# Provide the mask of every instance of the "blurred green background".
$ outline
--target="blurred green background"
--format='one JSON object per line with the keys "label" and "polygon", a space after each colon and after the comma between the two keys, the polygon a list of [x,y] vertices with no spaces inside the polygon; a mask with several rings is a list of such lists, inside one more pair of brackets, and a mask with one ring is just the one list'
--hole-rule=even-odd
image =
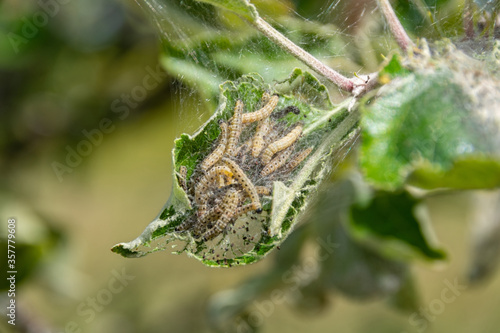
{"label": "blurred green background", "polygon": [[[16,290],[17,314],[15,327],[7,324],[7,316],[2,316],[0,331],[14,332],[210,332],[206,309],[210,297],[216,293],[238,285],[250,277],[266,271],[273,265],[273,257],[253,265],[228,269],[210,269],[185,256],[171,255],[165,252],[151,255],[139,260],[125,259],[109,251],[113,244],[134,239],[157,214],[169,196],[171,185],[171,151],[174,139],[184,132],[192,133],[207,119],[215,101],[208,101],[177,78],[158,71],[160,46],[155,27],[134,2],[113,0],[30,1],[4,0],[0,5],[0,173],[0,214],[2,239],[6,234],[8,217],[17,219],[16,248],[17,281]],[[417,332],[409,321],[409,314],[399,313],[387,307],[383,300],[359,302],[331,295],[331,305],[316,315],[307,315],[282,304],[265,317],[262,332]],[[437,194],[426,202],[439,240],[449,252],[449,262],[437,266],[418,262],[413,268],[423,307],[440,297],[446,280],[463,279],[470,257],[470,209],[472,205],[471,192]],[[500,279],[496,276],[483,285],[466,291],[444,309],[426,330],[430,332],[499,332],[500,321],[497,314],[500,306]],[[297,0],[297,14],[313,19],[318,17],[323,7],[306,6]],[[350,6],[344,0],[338,9],[359,16],[359,6]],[[120,289],[115,276],[125,273],[129,278]],[[8,300],[3,290],[0,299],[3,314]],[[345,33],[352,34],[350,18],[343,23]],[[80,157],[68,157],[71,151],[81,151]],[[6,245],[3,241],[1,251],[3,263]]]}

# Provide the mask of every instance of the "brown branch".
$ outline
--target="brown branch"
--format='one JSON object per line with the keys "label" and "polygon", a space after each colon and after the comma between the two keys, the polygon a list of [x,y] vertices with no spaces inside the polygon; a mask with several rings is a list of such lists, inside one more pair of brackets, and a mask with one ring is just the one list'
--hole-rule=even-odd
{"label": "brown branch", "polygon": [[253,25],[266,36],[282,48],[293,55],[308,66],[318,73],[322,75],[335,84],[341,89],[351,93],[355,85],[352,79],[347,78],[326,65],[309,53],[295,44],[290,40],[274,28],[259,16],[254,22],[249,22]]}

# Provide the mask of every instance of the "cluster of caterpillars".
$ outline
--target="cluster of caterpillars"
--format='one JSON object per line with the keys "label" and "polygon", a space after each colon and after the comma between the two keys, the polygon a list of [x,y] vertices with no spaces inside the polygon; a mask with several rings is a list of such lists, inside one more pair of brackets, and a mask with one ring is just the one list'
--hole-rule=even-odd
{"label": "cluster of caterpillars", "polygon": [[[179,231],[190,230],[195,238],[200,238],[204,241],[210,240],[221,234],[241,216],[251,211],[262,213],[262,207],[259,195],[270,195],[273,180],[282,179],[298,166],[312,152],[312,146],[293,155],[295,146],[302,133],[303,126],[299,124],[289,130],[272,119],[271,114],[278,104],[279,96],[265,92],[262,97],[262,108],[253,112],[244,113],[244,103],[238,99],[234,108],[234,112],[228,123],[221,121],[218,143],[215,148],[200,164],[191,177],[189,184],[185,184],[187,170],[185,166],[180,167],[179,183],[191,197],[197,212],[175,229]],[[246,136],[247,140],[240,144],[240,140]],[[296,112],[298,108],[291,108]]]}

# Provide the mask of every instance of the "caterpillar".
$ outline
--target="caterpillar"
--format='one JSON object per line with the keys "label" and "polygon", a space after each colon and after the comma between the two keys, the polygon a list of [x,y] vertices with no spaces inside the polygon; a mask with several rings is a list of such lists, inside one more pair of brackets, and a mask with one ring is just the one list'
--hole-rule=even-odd
{"label": "caterpillar", "polygon": [[252,142],[252,156],[254,157],[258,157],[262,150],[263,150],[265,142],[264,137],[268,133],[271,128],[271,125],[269,117],[267,117],[259,122],[256,129]]}
{"label": "caterpillar", "polygon": [[235,155],[235,149],[237,145],[242,128],[242,121],[243,103],[241,100],[237,100],[234,110],[233,116],[230,121],[229,130],[229,137],[227,143],[227,147],[224,153],[231,157]]}
{"label": "caterpillar", "polygon": [[222,175],[226,177],[230,181],[233,177],[233,173],[228,167],[224,166],[215,166],[206,173],[199,181],[195,188],[195,203],[201,204],[200,198],[207,195],[209,188],[210,183],[213,183],[218,180],[218,176]]}
{"label": "caterpillar", "polygon": [[248,140],[237,148],[236,147],[234,155],[244,157],[248,151],[248,150],[252,143],[252,139],[248,139]]}
{"label": "caterpillar", "polygon": [[283,169],[287,171],[285,172],[289,172],[291,171],[296,167],[312,152],[313,148],[314,147],[310,147],[293,156],[287,163]]}
{"label": "caterpillar", "polygon": [[246,113],[242,115],[242,124],[250,123],[254,122],[259,121],[268,117],[277,105],[278,104],[279,96],[277,95],[273,95],[265,105],[260,109],[256,111],[250,113]]}
{"label": "caterpillar", "polygon": [[[246,109],[242,100],[236,100],[229,107],[234,109],[229,120],[221,120],[211,126],[220,126],[220,133],[210,151],[201,161],[187,183],[187,167],[179,166],[178,179],[179,184],[188,193],[194,209],[187,219],[175,228],[176,231],[188,231],[197,243],[224,238],[221,242],[207,247],[215,257],[226,256],[226,252],[214,253],[214,249],[228,251],[235,241],[237,251],[241,251],[240,246],[247,246],[250,241],[248,235],[259,230],[255,223],[261,223],[257,215],[248,214],[248,219],[243,219],[235,224],[239,217],[251,212],[262,213],[262,205],[260,197],[272,195],[273,181],[287,181],[287,173],[297,167],[313,150],[312,146],[295,154],[296,144],[302,134],[303,126],[301,122],[290,125],[289,121],[278,120],[289,112],[298,113],[298,108],[292,106],[277,110],[280,97],[264,91],[258,111],[244,113]],[[229,246],[225,250],[219,246]]]}
{"label": "caterpillar", "polygon": [[198,207],[197,212],[197,217],[203,216],[206,212],[208,208],[208,201],[211,194],[210,188],[210,184],[212,184],[219,181],[219,176],[224,176],[227,178],[228,182],[232,182],[233,173],[225,166],[216,166],[209,170],[200,180],[195,188],[195,201]]}
{"label": "caterpillar", "polygon": [[242,186],[250,198],[257,212],[261,212],[261,206],[257,192],[254,185],[239,166],[235,162],[223,156],[222,160],[230,169],[234,175],[236,179]]}
{"label": "caterpillar", "polygon": [[226,227],[230,223],[234,216],[238,206],[242,198],[240,191],[237,191],[231,188],[226,194],[222,203],[223,209],[222,215],[221,215],[216,224],[203,235],[203,240],[207,241],[212,239],[219,235]]}
{"label": "caterpillar", "polygon": [[243,206],[237,208],[234,215],[235,219],[236,219],[242,215],[246,214],[247,213],[252,210],[255,210],[255,205],[252,203],[250,203]]}
{"label": "caterpillar", "polygon": [[227,141],[228,127],[226,123],[221,121],[220,126],[221,131],[219,143],[215,150],[209,155],[205,158],[201,164],[201,169],[206,172],[207,170],[220,160],[226,148]]}
{"label": "caterpillar", "polygon": [[268,91],[265,91],[262,96],[261,99],[261,103],[264,105],[268,103],[268,102],[271,97],[271,96]]}
{"label": "caterpillar", "polygon": [[218,220],[222,213],[222,209],[223,209],[221,200],[217,199],[214,204],[214,206],[207,211],[206,208],[204,214],[198,217],[198,220],[194,227],[193,231],[194,235],[199,236],[204,232],[208,224],[212,223]]}
{"label": "caterpillar", "polygon": [[193,216],[192,216],[188,218],[175,228],[175,231],[184,231],[189,229],[193,226],[196,221]]}
{"label": "caterpillar", "polygon": [[287,148],[293,144],[299,137],[302,131],[302,125],[298,125],[290,132],[284,137],[270,144],[264,151],[261,157],[261,160],[264,165],[267,165],[270,161],[273,155],[278,152]]}
{"label": "caterpillar", "polygon": [[256,190],[258,194],[267,195],[269,195],[271,193],[271,189],[265,186],[255,186]]}
{"label": "caterpillar", "polygon": [[284,165],[291,154],[293,150],[294,146],[294,144],[286,149],[278,153],[269,163],[265,165],[264,169],[261,172],[261,176],[264,177],[272,173]]}
{"label": "caterpillar", "polygon": [[179,171],[179,184],[183,190],[187,193],[187,185],[186,181],[187,175],[187,170],[186,166],[180,166]]}

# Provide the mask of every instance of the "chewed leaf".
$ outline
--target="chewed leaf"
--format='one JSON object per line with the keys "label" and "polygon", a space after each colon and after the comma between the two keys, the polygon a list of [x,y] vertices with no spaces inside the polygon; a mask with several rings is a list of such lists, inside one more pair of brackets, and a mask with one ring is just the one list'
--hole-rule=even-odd
{"label": "chewed leaf", "polygon": [[221,85],[220,105],[212,117],[193,135],[183,134],[176,142],[173,150],[174,168],[174,183],[171,197],[159,215],[135,241],[115,245],[112,250],[127,257],[139,257],[155,251],[163,250],[172,242],[176,242],[180,253],[184,252],[210,266],[227,266],[251,263],[259,260],[271,250],[283,242],[297,223],[300,212],[307,206],[320,182],[330,171],[337,149],[349,144],[358,134],[356,128],[359,115],[356,111],[347,111],[350,99],[337,106],[332,106],[325,88],[311,74],[296,70],[288,79],[272,86],[265,83],[258,74],[250,74],[237,81],[228,81]]}

